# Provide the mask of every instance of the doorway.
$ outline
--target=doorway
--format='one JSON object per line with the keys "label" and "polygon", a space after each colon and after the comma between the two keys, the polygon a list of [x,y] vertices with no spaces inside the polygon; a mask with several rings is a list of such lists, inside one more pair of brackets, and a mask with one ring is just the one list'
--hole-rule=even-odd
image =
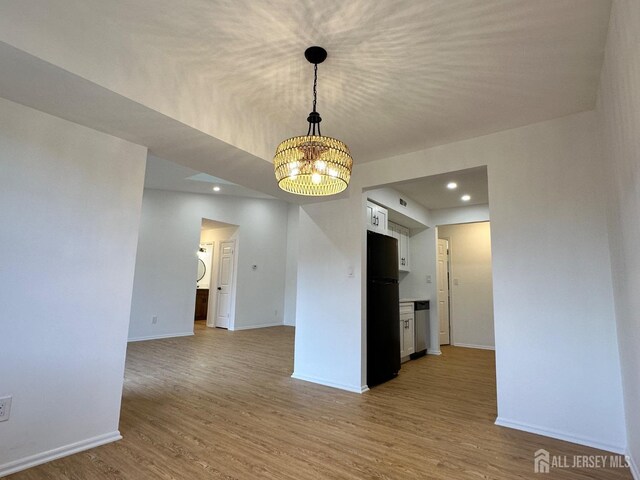
{"label": "doorway", "polygon": [[440,321],[440,345],[449,344],[453,346],[493,350],[495,348],[493,310],[490,221],[443,225],[438,226],[438,266],[437,273],[439,317]]}
{"label": "doorway", "polygon": [[194,317],[195,324],[201,327],[215,327],[229,329],[233,329],[235,317],[237,250],[239,226],[218,221],[211,219],[203,218],[201,223],[200,242],[198,254],[198,263],[196,297]]}
{"label": "doorway", "polygon": [[218,272],[215,293],[216,297],[215,320],[215,327],[229,329],[232,309],[233,287],[235,283],[235,240],[228,240],[220,243],[219,252]]}
{"label": "doorway", "polygon": [[449,263],[449,243],[448,239],[442,238],[438,238],[437,243],[437,293],[438,311],[439,339],[440,345],[450,345],[450,286]]}

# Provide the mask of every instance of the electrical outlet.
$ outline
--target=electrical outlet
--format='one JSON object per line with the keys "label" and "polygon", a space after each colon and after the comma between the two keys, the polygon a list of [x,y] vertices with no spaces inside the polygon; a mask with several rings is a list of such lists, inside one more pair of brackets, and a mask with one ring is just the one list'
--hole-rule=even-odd
{"label": "electrical outlet", "polygon": [[9,420],[11,404],[12,397],[11,396],[8,396],[0,398],[0,422],[4,421]]}
{"label": "electrical outlet", "polygon": [[157,324],[158,318],[158,317],[159,316],[155,315],[153,316],[152,317],[152,324]]}

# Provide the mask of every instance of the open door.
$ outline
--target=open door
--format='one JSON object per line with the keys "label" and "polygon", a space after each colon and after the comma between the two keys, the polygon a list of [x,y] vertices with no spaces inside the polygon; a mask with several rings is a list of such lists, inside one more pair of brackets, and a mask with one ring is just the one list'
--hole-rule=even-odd
{"label": "open door", "polygon": [[235,261],[235,241],[222,241],[220,245],[219,263],[217,289],[217,302],[215,326],[221,328],[229,328],[231,310],[232,304]]}
{"label": "open door", "polygon": [[437,248],[437,293],[439,324],[439,340],[440,345],[446,345],[450,344],[450,324],[449,301],[448,257],[448,240],[442,239],[438,239]]}

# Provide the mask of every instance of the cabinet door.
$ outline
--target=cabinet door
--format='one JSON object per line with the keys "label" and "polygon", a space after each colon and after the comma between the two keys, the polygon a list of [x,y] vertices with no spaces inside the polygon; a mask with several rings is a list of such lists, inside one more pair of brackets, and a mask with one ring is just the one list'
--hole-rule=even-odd
{"label": "cabinet door", "polygon": [[399,269],[402,271],[410,271],[409,260],[409,229],[401,226],[397,226],[398,230],[399,264]]}
{"label": "cabinet door", "polygon": [[375,215],[375,205],[369,202],[367,202],[366,209],[366,226],[367,230],[369,230],[376,231],[375,220],[374,221]]}
{"label": "cabinet door", "polygon": [[367,201],[366,208],[366,229],[386,235],[388,234],[388,212],[385,208],[371,202]]}
{"label": "cabinet door", "polygon": [[413,333],[414,313],[400,313],[400,324],[401,354],[400,352],[401,359],[409,355],[414,352]]}
{"label": "cabinet door", "polygon": [[404,347],[404,352],[405,356],[409,355],[415,352],[415,322],[414,315],[412,314],[407,320],[407,325],[404,331],[403,343]]}
{"label": "cabinet door", "polygon": [[378,228],[378,232],[387,235],[388,233],[388,211],[382,207],[378,206],[376,212]]}

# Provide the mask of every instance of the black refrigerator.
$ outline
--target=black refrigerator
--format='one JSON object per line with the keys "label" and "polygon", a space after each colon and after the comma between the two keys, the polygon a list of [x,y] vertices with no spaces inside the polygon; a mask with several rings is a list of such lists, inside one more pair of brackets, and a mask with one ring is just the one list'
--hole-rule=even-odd
{"label": "black refrigerator", "polygon": [[397,239],[367,230],[367,385],[371,387],[389,380],[397,375],[400,369],[399,293],[398,278],[398,243]]}

